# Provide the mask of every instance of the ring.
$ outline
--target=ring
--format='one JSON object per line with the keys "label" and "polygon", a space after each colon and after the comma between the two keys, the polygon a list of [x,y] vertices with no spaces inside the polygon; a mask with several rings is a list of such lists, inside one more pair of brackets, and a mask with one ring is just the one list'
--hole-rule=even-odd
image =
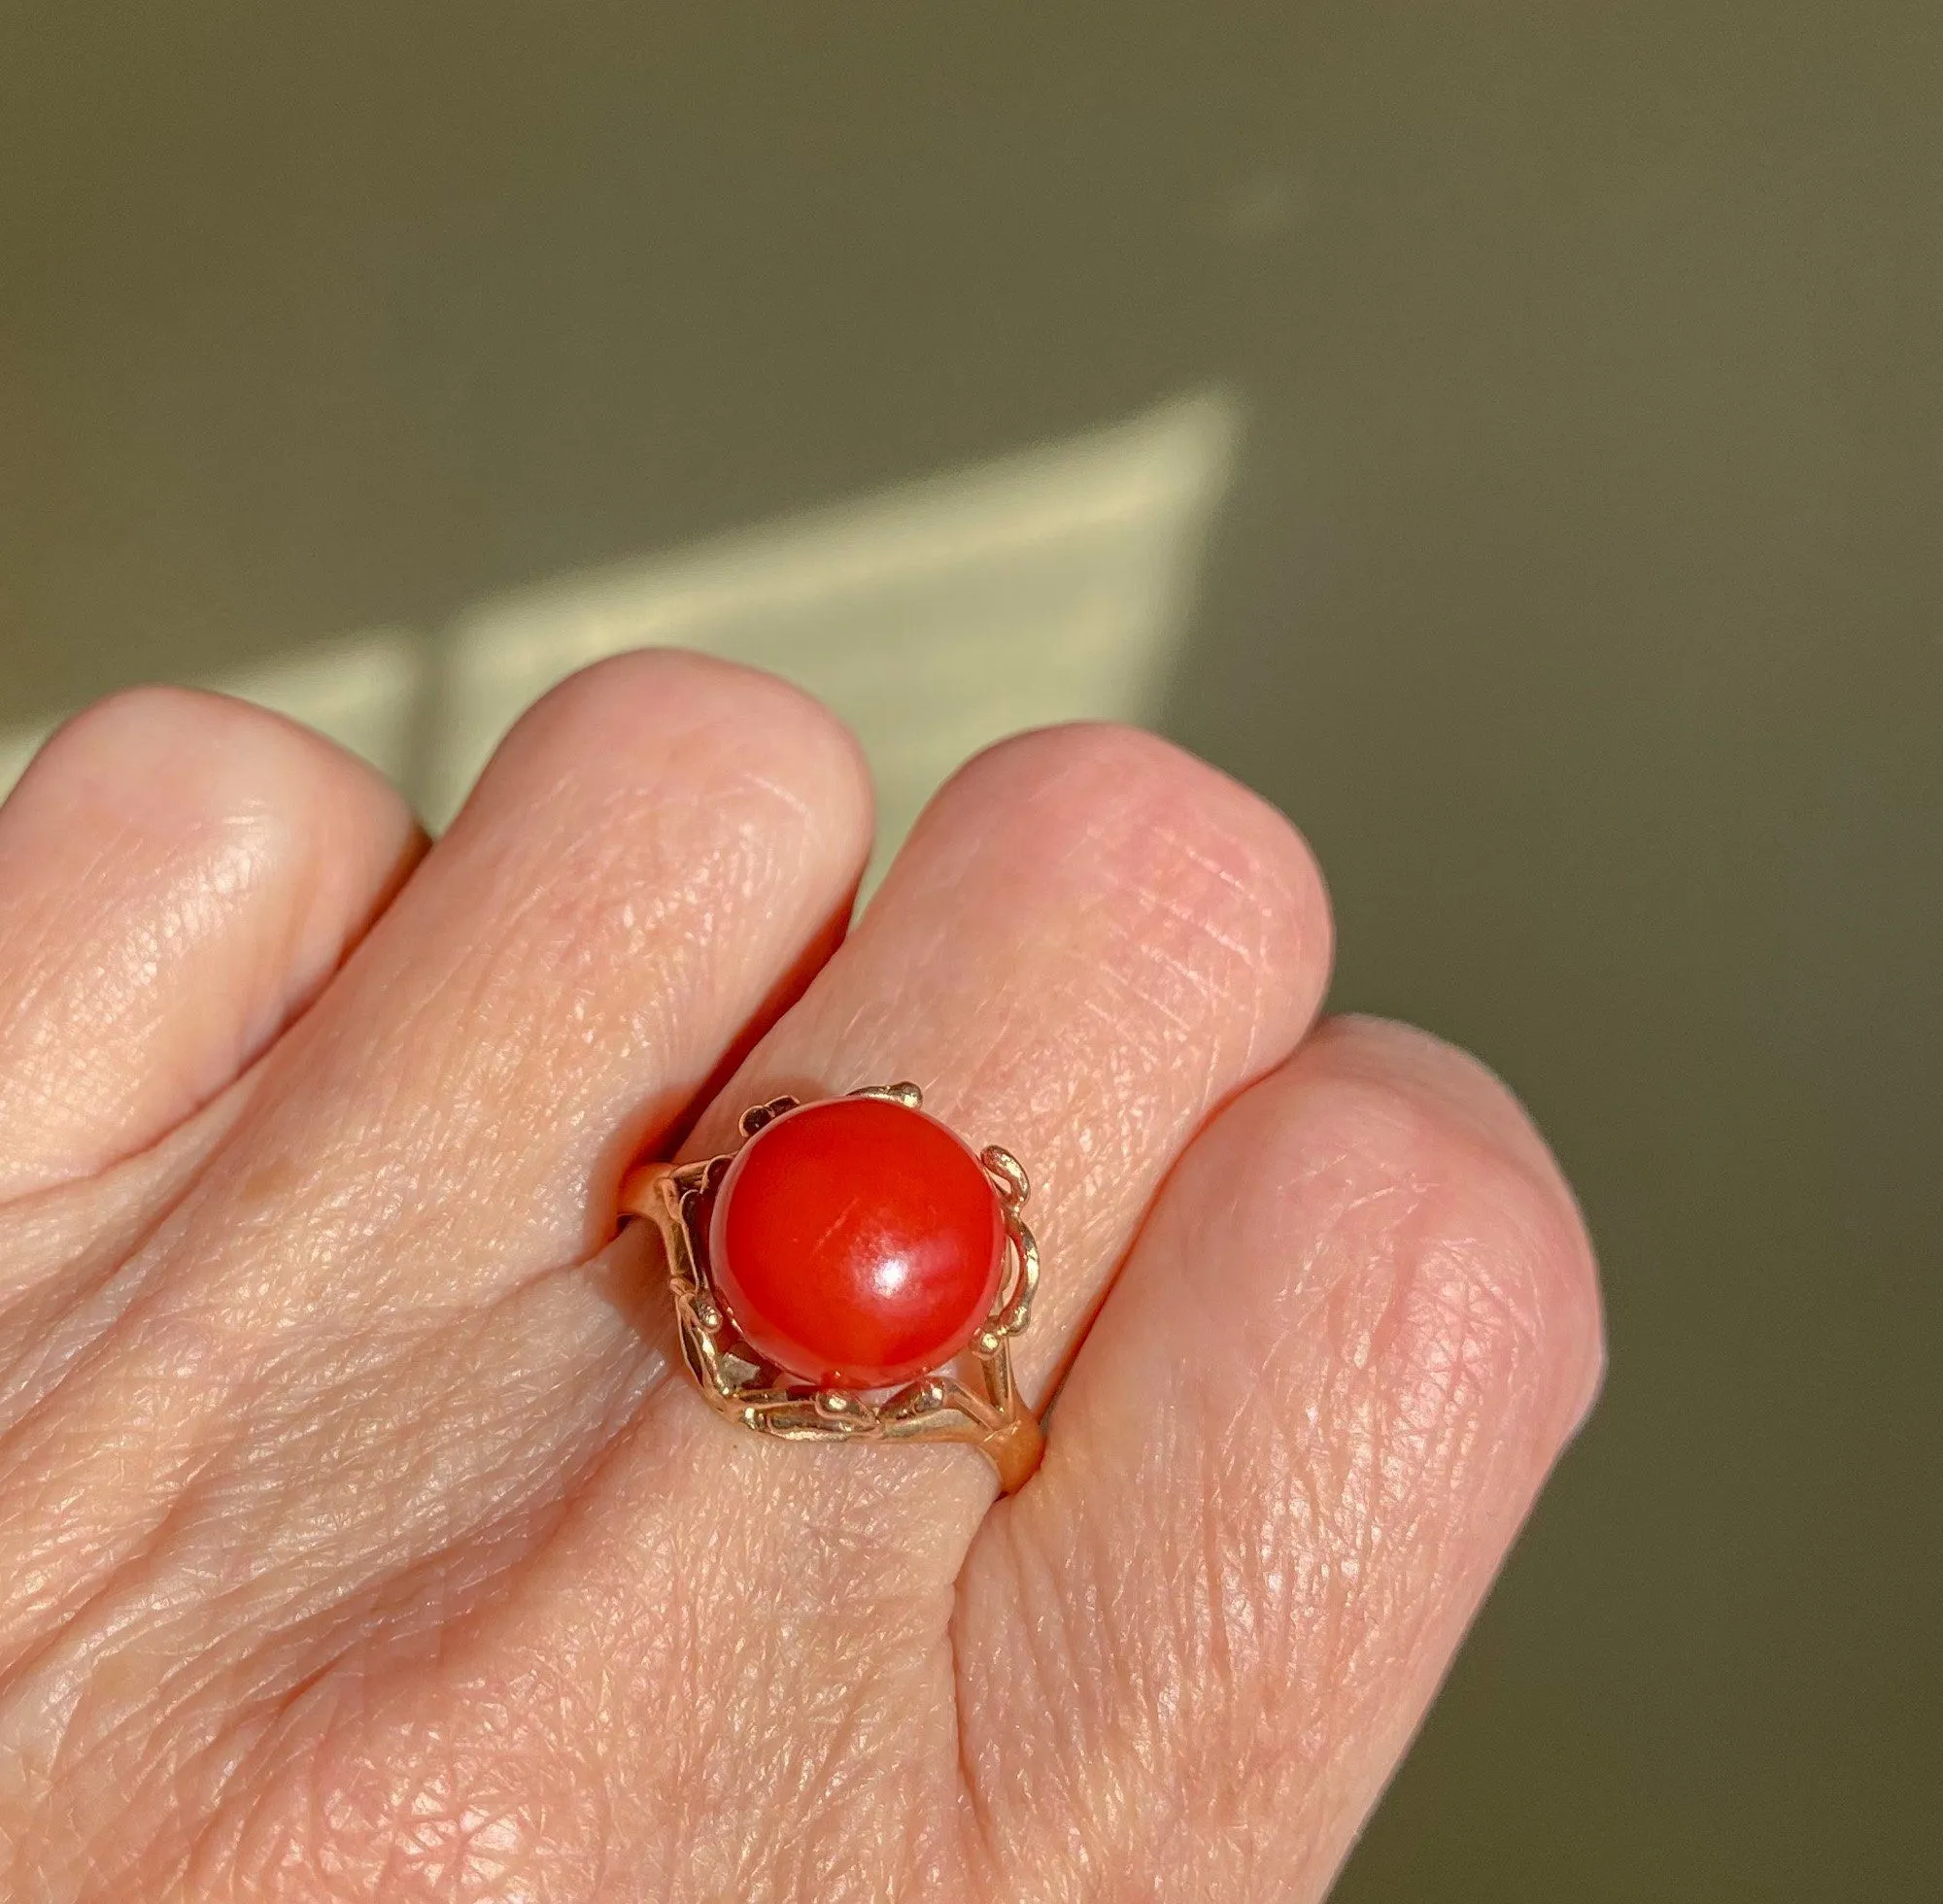
{"label": "ring", "polygon": [[992,1461],[1006,1494],[1028,1480],[1043,1455],[1043,1433],[1013,1382],[1010,1344],[1028,1327],[1040,1271],[1037,1245],[1022,1213],[1031,1186],[1020,1163],[997,1144],[976,1152],[924,1109],[918,1085],[903,1082],[809,1103],[780,1096],[742,1113],[738,1149],[700,1162],[637,1166],[622,1183],[621,1213],[654,1222],[662,1239],[685,1361],[703,1397],[718,1413],[757,1433],[788,1441],[944,1442],[973,1445]]}

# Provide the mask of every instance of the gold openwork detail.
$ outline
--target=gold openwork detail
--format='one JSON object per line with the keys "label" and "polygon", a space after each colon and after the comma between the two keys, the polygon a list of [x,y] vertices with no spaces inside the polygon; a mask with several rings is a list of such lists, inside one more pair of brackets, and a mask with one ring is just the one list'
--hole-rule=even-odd
{"label": "gold openwork detail", "polygon": [[[699,1220],[699,1207],[727,1173],[736,1152],[684,1165],[653,1164],[634,1172],[623,1186],[622,1210],[653,1221],[662,1237],[685,1363],[714,1411],[751,1431],[787,1442],[956,1442],[977,1446],[992,1460],[1006,1493],[1022,1485],[1038,1466],[1044,1445],[1039,1425],[1018,1395],[1012,1373],[1011,1342],[1028,1328],[1039,1278],[1039,1249],[1022,1212],[1031,1191],[1026,1171],[1008,1151],[992,1144],[979,1158],[999,1196],[1006,1233],[1006,1262],[992,1310],[956,1365],[936,1370],[888,1393],[829,1388],[797,1382],[763,1359],[739,1335],[713,1286]],[[739,1126],[745,1141],[800,1102],[784,1095],[744,1111]],[[922,1108],[922,1093],[914,1083],[903,1082],[849,1093]]]}

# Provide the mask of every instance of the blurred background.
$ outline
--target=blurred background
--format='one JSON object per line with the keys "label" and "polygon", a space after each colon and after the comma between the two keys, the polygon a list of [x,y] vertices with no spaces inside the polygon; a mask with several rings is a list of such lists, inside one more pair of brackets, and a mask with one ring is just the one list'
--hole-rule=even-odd
{"label": "blurred background", "polygon": [[63,710],[142,677],[213,681],[315,721],[381,764],[440,820],[517,709],[570,665],[644,639],[743,655],[806,682],[857,724],[882,780],[890,835],[957,759],[1012,727],[1097,712],[1160,727],[1276,799],[1316,842],[1341,911],[1339,1005],[1411,1016],[1483,1053],[1531,1103],[1581,1189],[1607,1271],[1613,1377],[1337,1893],[1342,1900],[1933,1899],[1943,1895],[1943,1208],[1939,930],[1943,925],[1943,11],[1932,3],[1348,4],[740,8],[370,4],[301,9],[0,6],[0,784]]}

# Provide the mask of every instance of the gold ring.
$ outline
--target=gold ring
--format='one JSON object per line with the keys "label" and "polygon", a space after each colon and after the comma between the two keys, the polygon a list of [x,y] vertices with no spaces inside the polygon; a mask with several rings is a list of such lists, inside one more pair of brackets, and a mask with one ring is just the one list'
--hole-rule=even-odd
{"label": "gold ring", "polygon": [[1039,1275],[1038,1247],[1022,1213],[1031,1187],[1023,1167],[997,1144],[976,1152],[926,1111],[918,1086],[902,1082],[808,1103],[781,1096],[743,1112],[737,1149],[692,1164],[644,1163],[622,1183],[621,1212],[654,1223],[662,1241],[686,1365],[714,1411],[755,1433],[788,1441],[963,1443],[983,1451],[1008,1494],[1028,1480],[1043,1455],[1043,1434],[1013,1381],[1011,1343],[1028,1328]]}

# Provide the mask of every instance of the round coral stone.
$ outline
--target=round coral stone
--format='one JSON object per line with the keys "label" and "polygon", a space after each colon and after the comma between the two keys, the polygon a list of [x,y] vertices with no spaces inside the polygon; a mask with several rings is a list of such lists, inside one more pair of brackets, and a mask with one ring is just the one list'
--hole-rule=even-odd
{"label": "round coral stone", "polygon": [[993,1307],[1003,1270],[1006,1231],[999,1198],[977,1158],[951,1131],[923,1112],[885,1100],[848,1098],[804,1105],[776,1118],[744,1144],[722,1181],[709,1223],[710,1265],[716,1289],[739,1332],[758,1353],[792,1375],[827,1387],[865,1389],[893,1385],[937,1367],[962,1349]]}

